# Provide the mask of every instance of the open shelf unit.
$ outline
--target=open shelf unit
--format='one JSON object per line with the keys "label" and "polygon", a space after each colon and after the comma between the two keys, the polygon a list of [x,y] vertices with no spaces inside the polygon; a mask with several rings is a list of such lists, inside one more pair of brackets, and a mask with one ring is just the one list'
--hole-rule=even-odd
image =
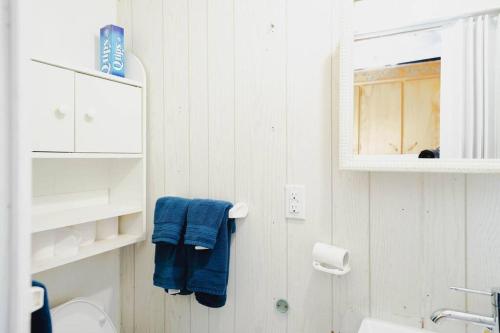
{"label": "open shelf unit", "polygon": [[[33,199],[32,218],[33,250],[32,273],[36,273],[96,255],[144,240],[145,230],[145,172],[144,159],[89,158],[33,158]],[[67,241],[67,237],[78,238],[78,232],[75,227],[85,224],[94,229],[95,241],[88,245],[78,247],[77,253],[69,255],[58,253],[58,242]],[[118,223],[118,232],[113,239],[99,239],[99,227],[100,223],[114,223]],[[53,255],[47,256],[46,251],[53,251]],[[42,257],[37,251],[45,251]],[[51,239],[53,243],[47,244],[47,239]]]}
{"label": "open shelf unit", "polygon": [[35,262],[32,265],[32,274],[38,273],[50,269],[80,260],[109,251],[135,243],[144,239],[142,237],[123,234],[125,235],[120,235],[113,239],[107,240],[99,240],[88,246],[80,248],[80,249],[77,255],[65,257],[55,257]]}
{"label": "open shelf unit", "polygon": [[104,205],[90,206],[45,213],[33,214],[32,221],[32,231],[33,233],[56,229],[101,220],[142,212],[142,207],[137,204],[126,205],[124,204],[108,204]]}

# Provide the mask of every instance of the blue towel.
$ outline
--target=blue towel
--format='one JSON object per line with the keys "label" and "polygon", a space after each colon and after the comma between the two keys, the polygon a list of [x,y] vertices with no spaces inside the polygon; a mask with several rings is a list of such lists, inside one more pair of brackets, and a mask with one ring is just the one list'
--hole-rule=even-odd
{"label": "blue towel", "polygon": [[185,244],[205,246],[210,250],[195,250],[193,246],[189,246],[187,250],[188,262],[188,270],[187,289],[194,292],[199,303],[206,306],[215,308],[224,306],[226,301],[227,286],[229,274],[230,250],[231,234],[235,232],[235,224],[234,219],[228,219],[228,213],[233,204],[228,202],[211,200],[193,200],[189,206],[188,211],[188,219],[185,238]]}
{"label": "blue towel", "polygon": [[183,235],[185,231],[186,225],[187,208],[190,200],[181,198],[165,197],[158,200],[156,204],[155,211],[154,230],[152,238],[152,242],[156,244],[155,251],[155,267],[153,279],[153,284],[166,290],[171,289],[177,289],[181,290],[181,294],[186,295],[192,293],[186,289],[187,273],[187,255],[186,248],[183,241]]}
{"label": "blue towel", "polygon": [[186,245],[201,246],[210,249],[214,249],[220,229],[222,229],[222,224],[227,222],[229,209],[232,208],[232,204],[228,202],[208,199],[193,199],[189,205],[188,211],[186,232],[184,241]]}
{"label": "blue towel", "polygon": [[155,251],[155,269],[153,279],[154,285],[163,288],[166,292],[169,289],[175,289],[180,290],[180,295],[190,295],[192,292],[186,289],[187,277],[187,248],[182,244],[175,245],[163,243],[157,243]]}
{"label": "blue towel", "polygon": [[152,242],[156,244],[160,242],[177,245],[178,244],[185,225],[187,210],[190,200],[176,197],[164,197],[157,200],[155,208],[154,219],[154,230],[152,238]]}
{"label": "blue towel", "polygon": [[50,309],[48,298],[47,290],[45,286],[41,283],[37,281],[32,281],[32,286],[44,288],[44,304],[42,308],[36,311],[31,314],[31,333],[52,333],[52,329]]}

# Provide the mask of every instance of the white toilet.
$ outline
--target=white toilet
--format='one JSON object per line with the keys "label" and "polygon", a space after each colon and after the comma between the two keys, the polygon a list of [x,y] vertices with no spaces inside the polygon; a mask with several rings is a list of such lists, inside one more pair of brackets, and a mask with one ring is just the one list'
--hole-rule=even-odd
{"label": "white toilet", "polygon": [[107,314],[100,306],[87,299],[81,298],[76,298],[51,310],[53,333],[117,333],[117,331],[111,320]]}

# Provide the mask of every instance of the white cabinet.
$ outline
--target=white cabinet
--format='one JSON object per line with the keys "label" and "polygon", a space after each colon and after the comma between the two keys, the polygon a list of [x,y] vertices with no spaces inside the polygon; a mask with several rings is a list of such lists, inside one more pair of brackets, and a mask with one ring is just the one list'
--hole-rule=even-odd
{"label": "white cabinet", "polygon": [[41,63],[33,62],[32,67],[33,86],[32,113],[31,121],[33,132],[33,140],[32,147],[34,151],[74,152],[74,72],[69,70],[47,65]]}
{"label": "white cabinet", "polygon": [[33,61],[33,108],[32,117],[33,139],[32,150],[37,152],[98,153],[109,153],[138,154],[142,153],[143,139],[143,85],[137,82],[96,72],[75,70],[65,67]]}
{"label": "white cabinet", "polygon": [[[146,84],[145,70],[138,58],[130,52],[127,57],[128,78],[117,77],[92,70],[49,63],[39,60],[33,60],[33,98],[34,112],[31,118],[34,135],[32,162],[32,274],[142,241],[146,234],[146,151],[145,147],[146,127]],[[112,237],[101,232],[103,226],[115,228]],[[72,246],[57,246],[61,242],[66,242]]]}
{"label": "white cabinet", "polygon": [[141,89],[127,84],[119,84],[115,82],[92,76],[76,73],[75,80],[75,148],[76,152],[90,152],[141,153],[142,134]]}

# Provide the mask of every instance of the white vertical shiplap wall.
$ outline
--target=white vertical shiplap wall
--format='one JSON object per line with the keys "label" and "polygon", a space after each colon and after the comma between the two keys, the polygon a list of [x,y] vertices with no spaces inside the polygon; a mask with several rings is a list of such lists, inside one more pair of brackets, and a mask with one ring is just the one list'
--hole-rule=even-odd
{"label": "white vertical shiplap wall", "polygon": [[109,24],[116,24],[117,10],[116,0],[95,0],[77,1],[55,0],[31,1],[32,20],[32,37],[30,43],[30,56],[57,63],[79,66],[83,68],[98,69],[99,41],[100,28]]}
{"label": "white vertical shiplap wall", "polygon": [[[466,282],[472,287],[486,289],[493,285],[497,287],[500,283],[500,254],[498,240],[500,233],[499,219],[500,213],[500,197],[499,193],[500,185],[500,176],[493,175],[485,176],[472,175],[467,177],[466,184],[467,191],[466,195],[467,207],[465,218],[466,222],[466,242],[467,246],[466,257]],[[469,308],[474,311],[487,313],[490,311],[489,302],[484,300],[484,298],[477,295],[469,295],[467,302]]]}
{"label": "white vertical shiplap wall", "polygon": [[[422,174],[364,173],[339,171],[337,158],[339,1],[267,0],[188,0],[118,0],[120,21],[127,29],[128,43],[145,64],[148,73],[149,95],[149,117],[148,216],[152,218],[155,198],[165,194],[208,197],[247,202],[250,206],[250,216],[239,224],[233,241],[228,303],[223,309],[208,310],[189,297],[172,297],[152,286],[153,248],[148,241],[122,253],[122,332],[194,333],[274,332],[279,333],[356,332],[363,317],[370,316],[443,332],[466,332],[465,325],[450,322],[436,327],[427,319],[433,310],[442,306],[488,313],[488,300],[451,292],[447,288],[452,285],[484,289],[500,284],[500,251],[496,241],[500,233],[500,176]],[[353,271],[343,278],[332,278],[311,270],[310,252],[315,241],[331,242],[351,249]],[[305,184],[307,193],[307,221],[287,221],[284,216],[284,187],[286,183]],[[291,306],[287,315],[276,312],[273,305],[279,298],[287,299]],[[469,333],[482,331],[470,326]]]}
{"label": "white vertical shiplap wall", "polygon": [[[287,79],[286,83],[287,105],[286,113],[287,123],[287,182],[291,184],[304,184],[306,188],[307,221],[288,221],[288,254],[287,261],[288,299],[290,303],[290,310],[288,316],[288,332],[328,332],[331,324],[332,302],[331,277],[311,269],[311,250],[316,241],[331,243],[331,210],[332,185],[331,181],[332,93],[332,36],[333,30],[332,9],[333,1],[327,0],[310,1],[296,0],[289,0],[286,5],[287,17]],[[277,193],[279,199],[284,200],[284,194]]]}
{"label": "white vertical shiplap wall", "polygon": [[[245,222],[239,223],[233,244],[236,244],[234,257],[235,273],[234,277],[235,315],[232,331],[245,333],[266,331],[279,333],[286,332],[287,318],[274,310],[274,301],[287,296],[286,266],[287,242],[287,228],[283,215],[284,206],[281,197],[283,190],[282,185],[286,180],[286,154],[283,148],[286,143],[285,111],[286,107],[286,66],[284,60],[286,55],[285,20],[284,1],[280,0],[275,1],[259,0],[253,1],[235,0],[235,22],[243,22],[235,25],[235,169],[236,200],[250,203],[251,213]],[[263,185],[256,187],[256,182]]]}

